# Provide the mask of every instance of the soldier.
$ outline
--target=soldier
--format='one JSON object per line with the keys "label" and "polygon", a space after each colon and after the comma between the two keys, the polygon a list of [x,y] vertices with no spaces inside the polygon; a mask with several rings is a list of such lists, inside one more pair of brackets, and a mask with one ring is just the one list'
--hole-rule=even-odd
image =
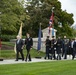
{"label": "soldier", "polygon": [[74,60],[76,53],[76,38],[75,38],[73,46],[73,53],[72,60]]}
{"label": "soldier", "polygon": [[67,40],[66,36],[64,36],[63,43],[63,49],[64,55],[64,59],[67,59],[67,55],[68,45],[68,38]]}
{"label": "soldier", "polygon": [[54,61],[56,59],[55,52],[56,40],[55,41],[54,36],[52,36],[51,45],[51,59],[54,58]]}
{"label": "soldier", "polygon": [[74,46],[74,39],[72,39],[71,44],[71,53],[73,58],[73,52],[74,48],[73,44]]}
{"label": "soldier", "polygon": [[72,54],[71,43],[72,42],[70,38],[69,40],[68,45],[68,52],[69,58]]}
{"label": "soldier", "polygon": [[31,38],[29,33],[26,34],[27,37],[25,38],[25,42],[27,53],[25,61],[27,62],[27,59],[28,57],[30,62],[31,60],[30,49],[31,49],[33,45],[33,41],[32,38]]}
{"label": "soldier", "polygon": [[61,51],[62,45],[62,41],[60,37],[59,36],[56,44],[57,58],[58,61],[58,59],[61,60]]}
{"label": "soldier", "polygon": [[45,60],[47,56],[49,60],[49,49],[51,45],[51,40],[50,42],[49,37],[48,35],[45,42],[46,48],[46,53]]}

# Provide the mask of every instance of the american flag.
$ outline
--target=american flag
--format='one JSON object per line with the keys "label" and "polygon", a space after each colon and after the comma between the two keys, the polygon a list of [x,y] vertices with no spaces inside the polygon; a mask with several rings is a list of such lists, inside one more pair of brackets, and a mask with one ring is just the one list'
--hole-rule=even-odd
{"label": "american flag", "polygon": [[54,16],[53,11],[49,21],[49,35],[50,33],[50,28],[52,28],[53,20]]}

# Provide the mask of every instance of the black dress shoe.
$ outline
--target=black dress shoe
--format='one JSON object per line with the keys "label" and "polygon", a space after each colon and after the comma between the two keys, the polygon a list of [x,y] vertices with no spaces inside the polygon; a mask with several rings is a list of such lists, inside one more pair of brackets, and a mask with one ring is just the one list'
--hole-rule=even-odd
{"label": "black dress shoe", "polygon": [[27,60],[24,61],[27,62]]}
{"label": "black dress shoe", "polygon": [[17,61],[19,60],[14,60]]}
{"label": "black dress shoe", "polygon": [[21,60],[24,61],[24,59]]}
{"label": "black dress shoe", "polygon": [[46,57],[43,58],[46,59]]}
{"label": "black dress shoe", "polygon": [[30,62],[32,60],[27,60]]}
{"label": "black dress shoe", "polygon": [[72,60],[74,60],[74,58],[72,56]]}

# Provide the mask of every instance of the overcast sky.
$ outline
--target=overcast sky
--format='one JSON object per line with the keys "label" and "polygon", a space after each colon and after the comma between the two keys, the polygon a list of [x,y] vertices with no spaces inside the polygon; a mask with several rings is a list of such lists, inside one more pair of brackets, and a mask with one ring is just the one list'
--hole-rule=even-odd
{"label": "overcast sky", "polygon": [[62,8],[62,9],[67,11],[69,13],[73,13],[74,14],[74,18],[73,16],[75,22],[73,23],[76,24],[76,0],[58,0],[61,2]]}

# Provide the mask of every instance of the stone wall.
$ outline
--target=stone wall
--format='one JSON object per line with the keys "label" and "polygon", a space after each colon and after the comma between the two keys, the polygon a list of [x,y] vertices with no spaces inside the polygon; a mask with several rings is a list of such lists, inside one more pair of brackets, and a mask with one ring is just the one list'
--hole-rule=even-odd
{"label": "stone wall", "polygon": [[[45,52],[45,39],[41,38],[41,50],[39,51]],[[38,38],[33,38],[33,48],[36,49],[37,49],[38,42]]]}

